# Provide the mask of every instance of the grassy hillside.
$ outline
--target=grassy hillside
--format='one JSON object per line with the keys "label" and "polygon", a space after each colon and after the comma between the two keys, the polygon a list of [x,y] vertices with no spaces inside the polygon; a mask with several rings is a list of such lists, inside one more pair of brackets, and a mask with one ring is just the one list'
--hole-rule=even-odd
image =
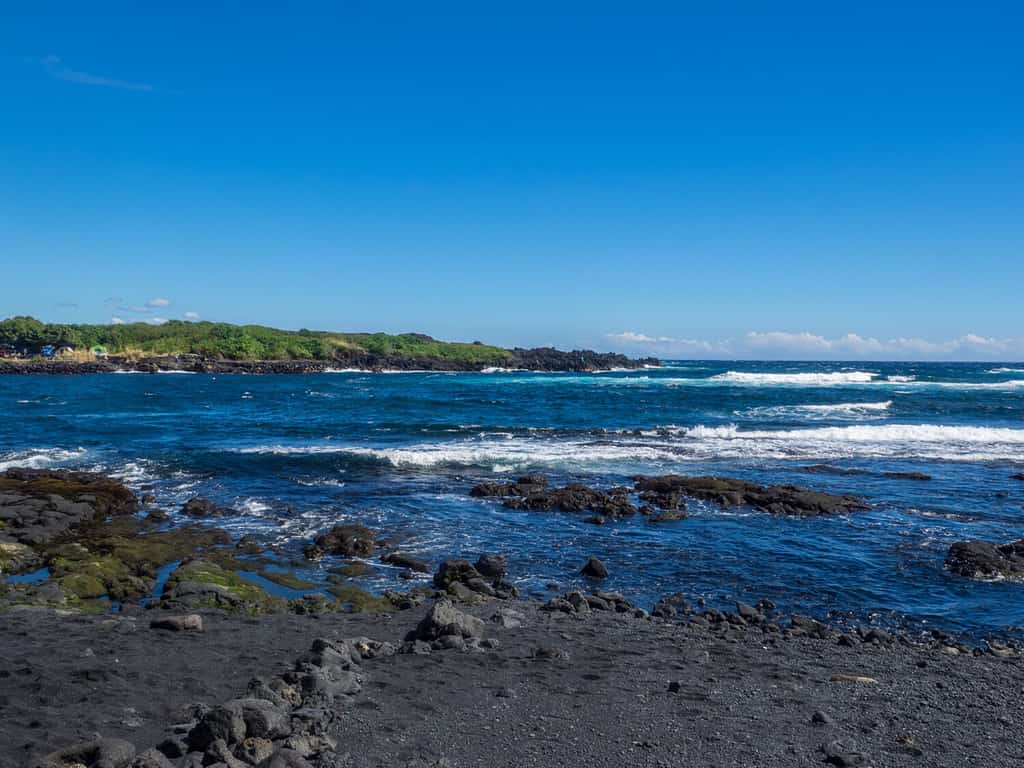
{"label": "grassy hillside", "polygon": [[111,325],[83,325],[47,324],[30,317],[15,317],[0,321],[0,343],[37,350],[45,344],[86,349],[102,344],[111,355],[157,355],[196,354],[209,358],[232,360],[322,360],[349,359],[354,354],[365,353],[382,357],[399,356],[414,358],[427,358],[483,365],[500,364],[510,358],[509,350],[483,344],[442,342],[420,334],[386,334],[338,333],[304,330],[288,331],[255,325],[235,325],[224,323],[171,321],[161,325],[138,323]]}

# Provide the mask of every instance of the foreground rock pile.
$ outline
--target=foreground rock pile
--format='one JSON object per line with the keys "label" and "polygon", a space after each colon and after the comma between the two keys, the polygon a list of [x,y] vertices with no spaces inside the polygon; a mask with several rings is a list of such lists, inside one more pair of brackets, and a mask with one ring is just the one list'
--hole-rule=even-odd
{"label": "foreground rock pile", "polygon": [[[191,708],[192,721],[172,726],[167,737],[156,746],[137,755],[134,745],[124,740],[100,738],[61,750],[36,761],[34,768],[201,768],[208,765],[223,768],[309,768],[321,764],[321,758],[333,754],[337,746],[330,729],[346,704],[362,690],[365,677],[361,662],[397,652],[393,644],[360,637],[338,641],[315,639],[309,651],[295,662],[293,669],[268,679],[253,678],[243,696],[211,707],[199,704]],[[189,617],[166,617],[160,620],[169,623],[195,624]]]}

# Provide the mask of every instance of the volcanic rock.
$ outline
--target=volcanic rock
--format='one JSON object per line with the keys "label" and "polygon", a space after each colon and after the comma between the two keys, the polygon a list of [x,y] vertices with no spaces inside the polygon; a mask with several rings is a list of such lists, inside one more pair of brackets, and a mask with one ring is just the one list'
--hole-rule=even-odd
{"label": "volcanic rock", "polygon": [[642,476],[636,478],[636,490],[642,493],[670,494],[674,492],[688,497],[711,502],[727,507],[746,505],[759,510],[775,514],[807,517],[826,514],[840,514],[868,508],[861,499],[853,496],[840,496],[808,490],[795,486],[762,486],[742,480],[707,476],[701,477],[690,477],[674,475],[652,477]]}
{"label": "volcanic rock", "polygon": [[945,562],[950,571],[961,576],[984,579],[1000,577],[1015,578],[1024,577],[1024,539],[1000,545],[987,542],[974,540],[956,542],[949,548]]}
{"label": "volcanic rock", "polygon": [[374,531],[364,526],[356,524],[344,524],[333,527],[329,532],[318,535],[312,544],[306,547],[305,552],[306,557],[310,559],[318,559],[327,554],[349,557],[369,557],[374,554],[377,535]]}

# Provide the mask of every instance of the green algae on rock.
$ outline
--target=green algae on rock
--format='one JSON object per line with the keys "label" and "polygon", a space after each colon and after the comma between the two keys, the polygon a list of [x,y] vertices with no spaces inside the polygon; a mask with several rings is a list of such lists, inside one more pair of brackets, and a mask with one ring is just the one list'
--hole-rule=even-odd
{"label": "green algae on rock", "polygon": [[270,595],[260,587],[236,573],[208,560],[193,560],[180,566],[171,574],[163,591],[161,606],[166,607],[195,609],[200,608],[218,608],[232,612],[243,612],[253,614],[276,612],[285,609],[288,601]]}

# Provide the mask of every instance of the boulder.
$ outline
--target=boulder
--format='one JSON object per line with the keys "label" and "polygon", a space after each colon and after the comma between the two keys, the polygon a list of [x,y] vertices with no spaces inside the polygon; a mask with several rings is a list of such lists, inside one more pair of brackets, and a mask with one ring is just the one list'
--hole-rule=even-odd
{"label": "boulder", "polygon": [[481,619],[462,612],[456,609],[451,601],[446,599],[441,599],[436,602],[421,621],[409,639],[417,639],[427,641],[432,641],[451,635],[467,638],[479,638],[483,637],[485,625]]}
{"label": "boulder", "polygon": [[688,614],[692,612],[691,607],[686,597],[681,593],[675,593],[659,600],[655,605],[652,611],[652,615],[666,620],[674,618],[680,614]]}
{"label": "boulder", "polygon": [[460,558],[448,558],[441,563],[433,579],[435,585],[438,589],[447,590],[452,584],[459,583],[466,584],[469,580],[482,578],[476,568],[467,560]]}
{"label": "boulder", "polygon": [[580,571],[581,575],[595,579],[603,579],[608,577],[609,573],[608,569],[604,562],[595,557],[590,557]]}
{"label": "boulder", "polygon": [[172,631],[184,631],[203,632],[203,627],[202,615],[194,614],[187,614],[153,619],[150,623],[150,628]]}
{"label": "boulder", "polygon": [[387,554],[381,558],[382,562],[412,571],[422,573],[430,573],[431,569],[430,564],[423,560],[408,554],[397,552]]}
{"label": "boulder", "polygon": [[305,552],[306,556],[311,559],[318,559],[326,554],[348,557],[371,557],[374,553],[377,536],[376,532],[364,526],[355,524],[342,524],[334,527],[329,531],[316,537],[313,543],[306,547]]}
{"label": "boulder", "polygon": [[507,559],[504,555],[484,553],[480,555],[474,567],[483,577],[494,580],[502,580],[507,574]]}
{"label": "boulder", "polygon": [[970,578],[986,579],[999,578],[1024,578],[1024,539],[1016,541],[1000,545],[987,542],[974,540],[955,542],[949,549],[945,560],[947,568],[953,573]]}
{"label": "boulder", "polygon": [[196,497],[187,501],[182,507],[182,513],[190,517],[199,518],[222,517],[231,514],[231,510],[219,506],[204,497]]}
{"label": "boulder", "polygon": [[218,705],[213,707],[203,715],[199,722],[189,732],[187,736],[187,744],[190,751],[205,752],[214,742],[221,740],[230,746],[246,739],[246,725],[241,707],[236,706]]}

